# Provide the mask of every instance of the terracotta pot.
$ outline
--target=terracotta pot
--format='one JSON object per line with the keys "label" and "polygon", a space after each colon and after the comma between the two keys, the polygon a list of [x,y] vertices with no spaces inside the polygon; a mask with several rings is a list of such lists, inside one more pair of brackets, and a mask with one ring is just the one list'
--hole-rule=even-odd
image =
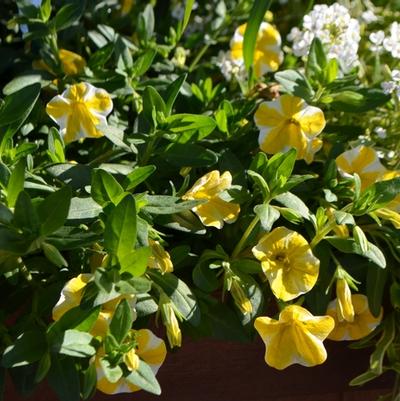
{"label": "terracotta pot", "polygon": [[[296,365],[280,371],[267,367],[264,362],[264,346],[259,339],[251,344],[243,344],[205,340],[195,342],[186,340],[182,349],[176,352],[170,352],[158,375],[163,393],[158,397],[142,391],[132,394],[121,394],[113,396],[107,396],[98,392],[92,401],[153,401],[157,400],[170,401],[292,401],[376,401],[378,396],[389,392],[393,382],[393,375],[387,374],[361,388],[350,388],[347,383],[354,377],[366,370],[368,363],[369,353],[364,350],[351,350],[343,343],[326,342],[328,353],[328,359],[323,365],[312,368],[306,368]],[[33,396],[24,399],[16,395],[12,385],[8,383],[5,401],[57,401],[57,398],[45,384],[41,385]]]}

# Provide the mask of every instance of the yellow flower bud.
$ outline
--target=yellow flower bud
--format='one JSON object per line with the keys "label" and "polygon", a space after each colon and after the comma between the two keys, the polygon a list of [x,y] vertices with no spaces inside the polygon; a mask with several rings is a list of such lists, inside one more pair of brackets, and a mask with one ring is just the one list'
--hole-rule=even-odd
{"label": "yellow flower bud", "polygon": [[173,270],[173,265],[169,253],[161,246],[159,242],[149,239],[149,243],[152,253],[152,254],[149,258],[148,262],[148,266],[151,268],[160,270],[162,274],[174,271]]}
{"label": "yellow flower bud", "polygon": [[383,219],[390,221],[396,229],[400,229],[400,214],[393,210],[386,208],[381,208],[377,210],[376,209],[375,213],[377,216]]}
{"label": "yellow flower bud", "polygon": [[171,348],[176,347],[181,347],[182,339],[182,335],[179,324],[176,314],[174,306],[169,297],[164,294],[161,294],[159,304],[159,309],[161,313],[163,323],[166,328],[167,332],[167,337]]}
{"label": "yellow flower bud", "polygon": [[354,320],[354,309],[352,301],[351,291],[347,282],[344,278],[339,278],[336,282],[336,294],[338,302],[336,306],[337,308],[337,317],[340,322],[344,321],[353,322]]}
{"label": "yellow flower bud", "polygon": [[139,365],[139,361],[140,361],[138,356],[136,353],[134,348],[132,348],[129,352],[124,355],[124,362],[129,371],[133,371],[138,369]]}
{"label": "yellow flower bud", "polygon": [[238,307],[243,314],[251,313],[253,309],[252,305],[249,299],[246,295],[240,282],[238,277],[234,277],[231,284],[230,291],[237,307]]}

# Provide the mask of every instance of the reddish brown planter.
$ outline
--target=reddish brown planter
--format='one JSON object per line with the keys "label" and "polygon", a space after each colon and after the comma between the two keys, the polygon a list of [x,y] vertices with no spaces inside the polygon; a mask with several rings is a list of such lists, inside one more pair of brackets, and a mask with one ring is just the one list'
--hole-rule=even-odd
{"label": "reddish brown planter", "polygon": [[[163,392],[161,397],[142,392],[109,396],[97,393],[93,401],[153,401],[157,400],[170,401],[318,401],[376,401],[377,397],[390,391],[394,378],[389,374],[361,388],[351,388],[346,384],[353,378],[367,369],[369,354],[363,350],[349,350],[344,343],[335,343],[327,341],[328,359],[325,364],[312,368],[293,366],[283,371],[277,371],[266,366],[263,359],[264,346],[259,339],[252,344],[242,344],[205,340],[194,342],[186,340],[182,349],[177,352],[169,353],[158,375]],[[9,382],[5,401],[57,401],[57,397],[43,384],[34,396],[24,399],[17,396]]]}

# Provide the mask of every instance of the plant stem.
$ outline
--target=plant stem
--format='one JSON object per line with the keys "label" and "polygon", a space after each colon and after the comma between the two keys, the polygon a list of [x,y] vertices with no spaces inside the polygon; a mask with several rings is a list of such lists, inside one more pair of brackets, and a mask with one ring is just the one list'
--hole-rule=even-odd
{"label": "plant stem", "polygon": [[248,238],[259,221],[259,217],[255,216],[249,225],[241,238],[237,244],[232,254],[232,259],[236,258],[243,248]]}
{"label": "plant stem", "polygon": [[310,247],[313,249],[319,242],[323,240],[328,233],[337,225],[336,222],[331,222],[321,229],[321,230],[313,239],[310,244]]}

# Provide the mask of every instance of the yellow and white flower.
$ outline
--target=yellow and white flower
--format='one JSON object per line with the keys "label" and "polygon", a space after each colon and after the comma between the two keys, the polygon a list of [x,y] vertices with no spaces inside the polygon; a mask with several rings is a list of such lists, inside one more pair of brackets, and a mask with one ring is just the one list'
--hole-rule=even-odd
{"label": "yellow and white flower", "polygon": [[55,96],[46,106],[47,113],[60,127],[60,132],[66,143],[89,137],[95,138],[103,136],[103,133],[97,129],[97,125],[101,124],[106,125],[107,123],[106,117],[112,111],[113,105],[110,95],[103,89],[97,88],[88,83],[83,82],[78,84],[70,86],[60,95]]}
{"label": "yellow and white flower", "polygon": [[81,73],[86,65],[85,59],[80,55],[68,50],[64,49],[59,49],[59,57],[61,64],[63,70],[66,75],[76,75]]}
{"label": "yellow and white flower", "polygon": [[[86,285],[92,280],[93,276],[94,275],[85,273],[86,274],[81,274],[74,278],[68,281],[62,290],[60,297],[57,303],[54,307],[52,313],[53,320],[57,321],[67,312],[73,308],[79,306],[83,297]],[[136,302],[136,297],[133,295],[121,295],[103,304],[100,311],[98,318],[91,330],[91,335],[104,337],[107,332],[108,328],[119,302],[123,299],[127,299],[131,307],[134,319],[136,319],[136,312],[135,308]]]}
{"label": "yellow and white flower", "polygon": [[354,308],[354,317],[353,321],[344,320],[340,321],[337,313],[338,309],[337,303],[337,299],[334,300],[328,305],[327,314],[331,316],[335,321],[335,327],[328,337],[329,339],[337,341],[350,340],[357,340],[366,336],[376,328],[381,321],[383,314],[383,309],[378,317],[374,317],[370,311],[368,305],[368,300],[366,296],[361,294],[353,294],[351,297],[351,302]]}
{"label": "yellow and white flower", "polygon": [[293,364],[298,364],[309,367],[321,364],[327,359],[327,353],[324,347],[323,342],[329,334],[334,329],[334,320],[329,316],[314,316],[303,307],[296,305],[289,305],[279,314],[279,320],[275,320],[268,317],[258,317],[255,321],[254,326],[264,342],[266,347],[265,360],[268,365],[277,369],[281,370]]}
{"label": "yellow and white flower", "polygon": [[286,94],[281,96],[276,100],[263,102],[260,104],[254,116],[255,122],[260,132],[258,140],[261,150],[269,154],[274,154],[280,152],[284,152],[292,148],[297,149],[297,160],[303,159],[308,163],[312,162],[315,154],[322,146],[322,141],[317,137],[325,127],[325,118],[323,112],[318,108],[313,106],[309,106],[304,100],[298,97]]}
{"label": "yellow and white flower", "polygon": [[[128,371],[134,371],[138,367],[140,359],[147,363],[156,375],[166,356],[166,347],[164,341],[156,336],[149,329],[142,329],[140,330],[132,330],[132,333],[136,336],[137,347],[130,350],[124,357],[124,362]],[[95,360],[97,377],[97,389],[106,394],[129,393],[139,391],[141,388],[129,382],[125,377],[121,377],[117,382],[113,383],[107,380],[100,362],[101,352]]]}
{"label": "yellow and white flower", "polygon": [[262,236],[257,245],[251,249],[257,259],[261,261],[263,271],[269,281],[273,294],[278,298],[284,301],[289,301],[311,290],[315,284],[317,280],[319,272],[319,260],[313,254],[309,244],[303,236],[296,232],[283,227],[277,227],[273,231]]}
{"label": "yellow and white flower", "polygon": [[229,171],[225,172],[221,175],[219,171],[215,170],[208,173],[196,181],[193,186],[182,198],[186,200],[205,200],[206,202],[197,206],[192,209],[199,217],[202,222],[205,226],[211,226],[219,229],[223,227],[224,223],[232,223],[236,221],[240,211],[240,207],[238,204],[227,202],[220,197],[221,193],[230,188],[232,181],[232,177]]}
{"label": "yellow and white flower", "polygon": [[355,173],[360,177],[361,185],[361,189],[363,190],[369,186],[382,179],[387,170],[381,163],[377,153],[374,149],[363,145],[360,145],[355,148],[344,152],[336,158],[336,163],[340,174],[344,177],[351,178]]}
{"label": "yellow and white flower", "polygon": [[337,317],[340,322],[344,321],[353,322],[354,320],[354,307],[352,301],[352,296],[350,288],[347,282],[344,278],[338,278],[336,282],[337,308]]}
{"label": "yellow and white flower", "polygon": [[[267,22],[262,22],[259,29],[255,47],[253,64],[255,76],[260,77],[266,73],[277,71],[283,60],[283,53],[281,49],[281,37],[277,29]],[[230,44],[231,50],[231,58],[233,62],[239,65],[243,65],[243,45],[244,35],[246,28],[246,23],[237,28],[232,39]]]}
{"label": "yellow and white flower", "polygon": [[149,245],[151,249],[152,254],[149,258],[148,263],[148,267],[159,270],[163,273],[168,273],[173,271],[173,266],[170,255],[162,246],[159,241],[155,241],[149,238]]}

